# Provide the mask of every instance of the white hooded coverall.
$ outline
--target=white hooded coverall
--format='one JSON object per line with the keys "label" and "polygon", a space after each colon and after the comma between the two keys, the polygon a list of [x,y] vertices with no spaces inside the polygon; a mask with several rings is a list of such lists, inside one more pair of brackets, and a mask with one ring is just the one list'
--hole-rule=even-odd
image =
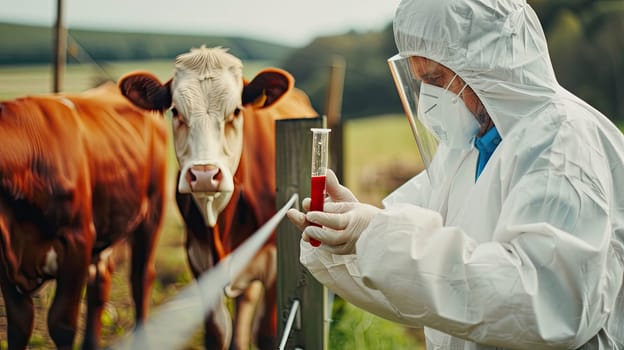
{"label": "white hooded coverall", "polygon": [[401,56],[425,56],[453,70],[476,92],[503,138],[476,182],[477,149],[453,151],[441,144],[429,168],[406,183],[384,200],[384,210],[375,215],[358,240],[355,254],[335,255],[321,247],[315,249],[302,240],[300,260],[319,281],[347,301],[380,316],[410,326],[425,327],[427,349],[624,349],[624,137],[606,117],[561,87],[555,79],[542,29],[535,13],[524,0],[402,0],[394,21],[395,40]]}

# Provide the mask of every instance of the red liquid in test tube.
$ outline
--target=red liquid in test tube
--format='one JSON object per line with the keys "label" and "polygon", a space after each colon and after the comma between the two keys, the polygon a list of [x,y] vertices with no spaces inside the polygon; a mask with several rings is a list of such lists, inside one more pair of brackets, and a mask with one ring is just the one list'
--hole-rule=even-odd
{"label": "red liquid in test tube", "polygon": [[[323,207],[325,195],[326,174],[328,161],[328,137],[331,129],[321,128],[312,128],[313,138],[311,172],[311,196],[310,211],[323,211]],[[310,244],[315,247],[320,246],[321,242],[311,238],[310,240]]]}
{"label": "red liquid in test tube", "polygon": [[323,211],[323,206],[325,194],[325,190],[326,176],[324,175],[317,176],[311,176],[311,200],[310,211]]}

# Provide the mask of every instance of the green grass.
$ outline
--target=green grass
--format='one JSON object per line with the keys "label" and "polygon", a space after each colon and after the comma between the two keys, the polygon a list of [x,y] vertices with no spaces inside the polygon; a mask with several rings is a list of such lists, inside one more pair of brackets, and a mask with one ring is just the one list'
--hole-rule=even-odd
{"label": "green grass", "polygon": [[[403,116],[390,115],[349,121],[344,124],[345,175],[343,181],[360,200],[378,205],[385,195],[404,180],[414,175],[420,168],[420,161],[410,129]],[[361,310],[336,298],[329,337],[330,349],[414,349],[423,348],[421,330],[412,330],[382,319]],[[152,293],[152,310],[168,300],[192,279],[187,266],[183,243],[184,236],[182,223],[172,198],[170,198],[163,231],[157,246],[156,257],[157,280]],[[133,310],[130,298],[127,273],[128,267],[123,255],[128,253],[123,250],[118,251],[119,256],[109,303],[104,316],[103,346],[110,346],[133,326]],[[32,94],[46,93],[50,91],[52,71],[48,66],[0,66],[0,100]],[[34,334],[30,345],[30,349],[46,349],[54,347],[47,334],[45,311],[51,300],[54,284],[48,284],[34,300],[37,309]],[[144,62],[121,62],[105,66],[105,74],[115,79],[128,72],[135,70],[149,70],[164,81],[170,78],[173,70],[172,61],[148,61]],[[82,91],[94,85],[104,74],[102,70],[94,66],[84,65],[68,65],[65,80],[65,91]],[[250,79],[262,67],[269,66],[268,62],[246,63],[245,76]],[[174,176],[177,164],[170,148],[170,187],[175,188]],[[0,349],[7,346],[1,339],[6,339],[4,313],[0,312]],[[186,349],[200,349],[200,335],[189,340]],[[81,341],[81,333],[76,342]]]}
{"label": "green grass", "polygon": [[424,349],[422,333],[422,329],[414,329],[406,328],[366,312],[346,302],[339,298],[334,301],[333,310],[333,316],[334,322],[330,325],[329,342],[329,349],[366,349],[385,350],[408,349],[413,350]]}
{"label": "green grass", "polygon": [[380,206],[380,200],[406,179],[418,173],[422,167],[416,144],[410,130],[408,122],[403,115],[384,115],[380,116],[346,121],[344,128],[344,183],[352,190],[359,200]]}

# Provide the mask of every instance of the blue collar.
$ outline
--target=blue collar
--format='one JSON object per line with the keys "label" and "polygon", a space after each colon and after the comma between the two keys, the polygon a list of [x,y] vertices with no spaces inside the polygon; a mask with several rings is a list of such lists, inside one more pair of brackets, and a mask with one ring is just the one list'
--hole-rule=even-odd
{"label": "blue collar", "polygon": [[479,176],[483,170],[488,161],[490,157],[493,153],[502,139],[495,126],[490,129],[482,136],[476,138],[474,143],[479,152],[475,181]]}

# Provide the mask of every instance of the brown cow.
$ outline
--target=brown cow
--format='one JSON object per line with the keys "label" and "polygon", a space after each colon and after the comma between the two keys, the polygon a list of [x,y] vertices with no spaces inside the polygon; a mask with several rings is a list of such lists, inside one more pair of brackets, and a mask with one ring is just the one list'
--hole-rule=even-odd
{"label": "brown cow", "polygon": [[[118,81],[122,92],[137,105],[147,109],[172,112],[174,143],[180,171],[177,193],[177,203],[186,225],[187,238],[186,247],[190,267],[196,277],[213,266],[253,233],[275,213],[275,119],[291,117],[317,117],[306,94],[294,87],[294,80],[290,74],[280,69],[270,68],[261,71],[250,82],[243,79],[241,61],[221,48],[202,48],[177,56],[175,76],[163,85],[152,74],[141,72],[131,73]],[[263,349],[276,348],[276,275],[275,242],[273,238],[251,262],[255,276],[264,286],[263,318],[252,321],[254,303],[258,297],[257,283],[246,286],[237,300],[233,341],[230,316],[224,302],[217,306],[205,321],[205,346],[209,349],[227,349],[231,343],[235,349],[248,349],[251,343]],[[254,327],[259,325],[258,336],[252,335]]]}
{"label": "brown cow", "polygon": [[109,254],[114,244],[127,239],[132,248],[131,281],[137,321],[144,320],[148,308],[150,289],[154,278],[153,251],[164,213],[166,186],[166,157],[168,130],[163,118],[135,107],[124,98],[112,82],[80,94],[61,94],[29,97],[0,102],[0,137],[3,146],[0,155],[0,279],[7,316],[9,349],[26,349],[33,327],[34,312],[31,294],[49,280],[56,280],[56,289],[48,314],[48,328],[50,336],[59,349],[72,349],[76,332],[83,287],[87,284],[87,315],[83,349],[96,349],[99,341],[102,309],[110,293],[112,265]]}

